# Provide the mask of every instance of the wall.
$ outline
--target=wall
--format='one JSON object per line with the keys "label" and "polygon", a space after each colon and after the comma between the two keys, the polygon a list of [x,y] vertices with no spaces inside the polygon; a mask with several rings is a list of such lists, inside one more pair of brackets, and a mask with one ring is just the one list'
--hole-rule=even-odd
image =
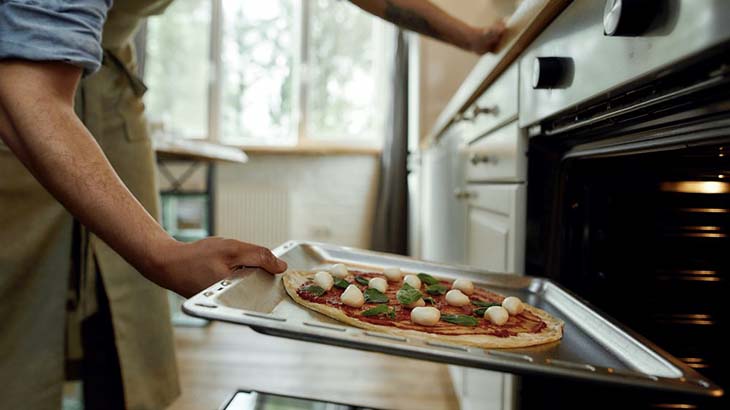
{"label": "wall", "polygon": [[216,229],[217,235],[258,243],[269,247],[277,245],[289,239],[312,240],[365,248],[369,247],[376,195],[379,160],[378,155],[308,155],[252,154],[247,164],[223,164],[218,167],[216,203]]}
{"label": "wall", "polygon": [[[421,140],[428,134],[436,119],[479,59],[478,55],[454,47],[423,36],[413,36],[417,53],[416,58],[411,60],[416,66],[411,68],[411,75],[417,77],[416,82],[417,86],[416,95],[411,94],[418,102],[411,114],[412,118],[411,127],[418,127],[414,132]],[[481,27],[487,27],[500,18],[510,15],[515,9],[519,0],[431,0],[450,14],[474,26]]]}

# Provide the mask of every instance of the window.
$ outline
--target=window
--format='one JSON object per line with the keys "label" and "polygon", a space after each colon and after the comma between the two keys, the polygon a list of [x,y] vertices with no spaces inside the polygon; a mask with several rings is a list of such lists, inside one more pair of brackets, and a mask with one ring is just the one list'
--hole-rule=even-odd
{"label": "window", "polygon": [[145,77],[151,91],[145,97],[151,122],[166,134],[188,138],[203,138],[234,145],[289,145],[333,142],[341,144],[380,145],[383,135],[383,124],[389,87],[387,79],[387,25],[343,0],[179,0],[174,2],[163,16],[150,19],[148,26],[146,71]]}

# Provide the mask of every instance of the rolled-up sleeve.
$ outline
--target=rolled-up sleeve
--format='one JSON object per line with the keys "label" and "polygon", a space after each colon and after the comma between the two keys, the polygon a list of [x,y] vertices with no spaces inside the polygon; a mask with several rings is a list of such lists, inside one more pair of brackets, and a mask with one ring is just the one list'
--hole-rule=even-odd
{"label": "rolled-up sleeve", "polygon": [[100,67],[102,56],[101,37],[107,13],[112,4],[112,0],[0,0],[0,59],[20,59],[36,61],[61,61],[83,68],[86,74],[96,71]]}

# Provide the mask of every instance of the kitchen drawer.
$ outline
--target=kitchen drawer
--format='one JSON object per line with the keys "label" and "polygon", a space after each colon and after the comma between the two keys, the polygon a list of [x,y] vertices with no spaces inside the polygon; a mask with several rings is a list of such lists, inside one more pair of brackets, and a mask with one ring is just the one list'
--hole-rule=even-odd
{"label": "kitchen drawer", "polygon": [[465,190],[464,196],[467,203],[467,236],[466,257],[468,265],[496,272],[508,272],[522,274],[524,266],[525,204],[526,187],[522,184],[506,184],[484,185],[469,184]]}
{"label": "kitchen drawer", "polygon": [[462,116],[465,129],[465,141],[471,141],[512,120],[516,119],[517,115],[518,75],[518,65],[514,64],[503,73],[477,100],[472,106],[468,108]]}
{"label": "kitchen drawer", "polygon": [[525,181],[526,177],[527,160],[526,155],[527,141],[518,128],[517,122],[514,121],[465,147],[465,156],[466,177],[468,181],[474,181],[521,182]]}

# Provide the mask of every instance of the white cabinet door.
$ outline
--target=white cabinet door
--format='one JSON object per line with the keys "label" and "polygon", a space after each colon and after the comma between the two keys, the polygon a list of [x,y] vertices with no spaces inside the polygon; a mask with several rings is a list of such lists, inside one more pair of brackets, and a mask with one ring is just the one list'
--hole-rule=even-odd
{"label": "white cabinet door", "polygon": [[[524,231],[526,188],[524,184],[469,184],[465,191],[467,206],[467,237],[466,256],[468,265],[496,272],[522,274],[524,263]],[[456,369],[452,370],[452,375],[457,374],[458,378],[451,377],[460,384],[455,387],[462,410],[508,410],[514,408],[514,395],[515,377],[507,374],[474,369],[460,368],[460,372]]]}
{"label": "white cabinet door", "polygon": [[504,395],[505,383],[511,382],[511,376],[502,373],[468,368],[464,372],[463,390],[460,403],[461,410],[506,410],[511,408],[505,405],[507,401],[511,401],[509,397]]}
{"label": "white cabinet door", "polygon": [[525,195],[526,187],[522,184],[497,184],[493,185],[469,185],[466,190],[468,195],[467,224],[467,264],[473,266],[496,272],[521,274],[524,266],[524,241]]}
{"label": "white cabinet door", "polygon": [[473,266],[496,272],[508,272],[508,251],[510,239],[509,219],[490,211],[470,206],[468,210],[467,264]]}
{"label": "white cabinet door", "polygon": [[422,159],[421,208],[422,212],[421,225],[421,257],[426,260],[442,263],[455,264],[463,264],[465,259],[466,227],[466,203],[457,199],[454,195],[454,191],[464,186],[465,182],[461,153],[458,148],[460,143],[461,134],[459,126],[452,126],[447,133],[438,143],[424,151]]}

